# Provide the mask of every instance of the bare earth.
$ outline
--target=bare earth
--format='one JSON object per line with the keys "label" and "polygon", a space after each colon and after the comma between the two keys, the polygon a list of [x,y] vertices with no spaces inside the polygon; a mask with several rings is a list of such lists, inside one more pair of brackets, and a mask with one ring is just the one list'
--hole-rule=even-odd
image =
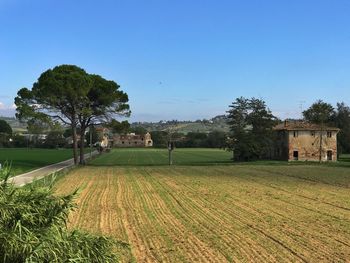
{"label": "bare earth", "polygon": [[57,194],[69,193],[78,187],[82,190],[77,200],[78,209],[70,215],[70,226],[108,235],[131,244],[131,251],[120,252],[122,262],[136,261],[141,262],[350,262],[350,177],[349,168],[308,166],[243,166],[159,167],[86,167],[75,170],[57,183],[56,190]]}

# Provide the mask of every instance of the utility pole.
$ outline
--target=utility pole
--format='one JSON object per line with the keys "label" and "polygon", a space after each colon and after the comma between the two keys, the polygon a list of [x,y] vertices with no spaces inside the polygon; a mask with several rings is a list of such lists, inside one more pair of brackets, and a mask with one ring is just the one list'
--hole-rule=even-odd
{"label": "utility pole", "polygon": [[173,163],[172,154],[173,149],[174,151],[174,142],[172,140],[172,136],[171,129],[169,129],[169,133],[168,148],[168,162],[170,167]]}
{"label": "utility pole", "polygon": [[168,143],[168,148],[169,162],[169,166],[173,164],[172,158],[172,154],[173,146],[172,146],[173,144],[170,140]]}
{"label": "utility pole", "polygon": [[90,124],[90,130],[89,128],[90,132],[90,161],[92,157],[92,124]]}
{"label": "utility pole", "polygon": [[321,164],[322,160],[322,149],[323,137],[324,123],[322,120],[321,125],[320,139],[319,154],[319,161]]}

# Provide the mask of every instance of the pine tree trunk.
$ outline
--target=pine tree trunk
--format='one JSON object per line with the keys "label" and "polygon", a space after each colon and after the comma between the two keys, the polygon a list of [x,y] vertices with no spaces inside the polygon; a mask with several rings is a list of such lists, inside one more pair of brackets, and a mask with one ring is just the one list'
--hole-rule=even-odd
{"label": "pine tree trunk", "polygon": [[86,128],[85,127],[81,127],[80,136],[80,163],[81,165],[85,165],[85,161],[84,148],[84,144],[85,132]]}
{"label": "pine tree trunk", "polygon": [[72,125],[72,130],[73,146],[73,154],[74,164],[76,165],[78,162],[78,153],[77,151],[78,147],[77,140],[76,125],[74,122]]}

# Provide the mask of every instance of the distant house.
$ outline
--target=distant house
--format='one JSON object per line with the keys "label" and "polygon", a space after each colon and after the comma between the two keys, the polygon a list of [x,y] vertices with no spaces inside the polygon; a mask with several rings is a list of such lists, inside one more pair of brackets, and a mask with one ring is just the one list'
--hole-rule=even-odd
{"label": "distant house", "polygon": [[322,126],[302,121],[285,121],[285,122],[274,127],[276,134],[275,149],[273,154],[276,159],[292,161],[319,161],[321,155],[321,161],[337,161],[337,134],[340,130],[338,128]]}
{"label": "distant house", "polygon": [[151,137],[150,133],[147,132],[145,135],[137,135],[133,133],[122,135],[116,134],[118,135],[113,135],[112,146],[113,147],[152,147],[153,145],[153,141]]}
{"label": "distant house", "polygon": [[114,134],[107,128],[99,127],[95,129],[99,134],[99,138],[100,144],[103,148],[118,147],[122,148],[135,147],[152,147],[153,145],[153,141],[151,137],[150,133],[147,132],[146,134],[142,135],[136,135],[135,133],[123,134]]}

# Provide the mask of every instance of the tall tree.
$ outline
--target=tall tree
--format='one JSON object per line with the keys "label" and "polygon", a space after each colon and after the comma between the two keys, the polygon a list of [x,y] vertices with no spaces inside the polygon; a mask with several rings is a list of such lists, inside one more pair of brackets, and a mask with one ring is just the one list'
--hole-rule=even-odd
{"label": "tall tree", "polygon": [[338,135],[338,153],[350,153],[350,108],[343,102],[341,103],[337,103],[337,108],[335,116],[335,120],[336,128],[337,126],[340,130],[340,131]]}
{"label": "tall tree", "polygon": [[231,133],[229,143],[229,147],[233,152],[233,156],[235,160],[243,161],[257,159],[261,159],[267,156],[270,150],[272,142],[272,128],[277,120],[272,114],[270,110],[267,108],[266,103],[262,100],[253,98],[249,99],[241,97],[235,100],[230,106],[230,110],[228,112],[228,123],[230,126]]}
{"label": "tall tree", "polygon": [[249,99],[243,97],[239,97],[229,106],[228,117],[228,124],[230,125],[230,129],[231,133],[228,144],[229,147],[232,151],[233,155],[233,159],[238,160],[243,160],[248,154],[247,144],[248,140],[247,131],[248,122],[247,118],[249,113]]}
{"label": "tall tree", "polygon": [[109,123],[117,116],[129,116],[130,110],[128,103],[128,97],[126,93],[118,89],[121,87],[113,81],[105,79],[98,75],[89,75],[92,82],[86,97],[80,102],[80,110],[78,114],[78,119],[80,130],[80,136],[81,140],[80,147],[80,163],[85,164],[84,155],[84,144],[83,140],[85,136],[86,129],[92,124],[104,124]]}
{"label": "tall tree", "polygon": [[61,65],[43,72],[36,83],[34,83],[32,89],[24,88],[18,91],[17,97],[15,98],[16,110],[16,117],[20,119],[34,120],[38,118],[48,118],[61,121],[71,127],[73,140],[73,153],[75,165],[78,161],[77,142],[77,135],[76,131],[78,123],[77,117],[80,112],[80,102],[86,97],[91,85],[91,80],[86,72],[82,69],[76,66],[70,65]]}
{"label": "tall tree", "polygon": [[32,89],[22,88],[15,99],[15,103],[17,107],[17,112],[16,117],[20,119],[28,119],[47,118],[51,120],[59,121],[71,127],[73,140],[73,147],[74,163],[78,162],[77,128],[80,128],[81,145],[81,163],[84,163],[84,157],[83,153],[84,147],[83,142],[86,128],[94,121],[102,122],[109,118],[114,114],[121,113],[128,113],[128,98],[126,94],[118,90],[119,86],[115,82],[106,80],[99,76],[86,73],[85,70],[73,65],[61,65],[42,73],[37,82],[33,84]]}
{"label": "tall tree", "polygon": [[247,118],[249,124],[252,128],[251,133],[254,138],[255,152],[257,156],[256,158],[261,159],[265,157],[270,157],[273,149],[273,132],[272,127],[277,124],[277,119],[271,112],[267,107],[266,102],[260,99],[251,98],[249,104],[250,112]]}
{"label": "tall tree", "polygon": [[334,121],[335,111],[332,105],[321,100],[318,100],[310,106],[311,107],[304,111],[303,112],[304,119],[312,123],[321,124],[330,124]]}

